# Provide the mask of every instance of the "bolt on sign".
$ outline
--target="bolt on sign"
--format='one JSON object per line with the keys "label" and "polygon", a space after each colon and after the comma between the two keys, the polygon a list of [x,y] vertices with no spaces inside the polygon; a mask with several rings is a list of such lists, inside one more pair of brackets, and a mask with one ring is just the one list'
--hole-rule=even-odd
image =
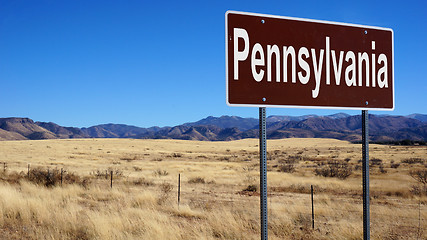
{"label": "bolt on sign", "polygon": [[226,14],[226,88],[227,104],[231,106],[318,108],[364,109],[374,110],[394,110],[394,74],[393,33],[392,29],[386,28],[278,16],[229,11]]}

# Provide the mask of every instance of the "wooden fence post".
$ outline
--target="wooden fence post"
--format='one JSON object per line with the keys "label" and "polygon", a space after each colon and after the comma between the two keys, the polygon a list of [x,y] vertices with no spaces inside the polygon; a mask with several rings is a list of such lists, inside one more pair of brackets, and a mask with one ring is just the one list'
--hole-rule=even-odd
{"label": "wooden fence post", "polygon": [[180,201],[180,175],[179,173],[178,182],[178,207],[179,209]]}
{"label": "wooden fence post", "polygon": [[110,184],[110,188],[112,188],[113,184],[113,171],[111,171],[111,177]]}
{"label": "wooden fence post", "polygon": [[311,185],[311,199],[312,215],[312,227],[314,230],[314,208],[313,193],[313,185]]}

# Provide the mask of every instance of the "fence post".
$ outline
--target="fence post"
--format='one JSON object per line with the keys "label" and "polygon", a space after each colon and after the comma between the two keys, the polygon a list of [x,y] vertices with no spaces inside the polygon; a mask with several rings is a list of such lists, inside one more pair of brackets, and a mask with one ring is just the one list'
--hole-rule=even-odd
{"label": "fence post", "polygon": [[61,186],[62,188],[63,180],[63,168],[61,168]]}
{"label": "fence post", "polygon": [[113,171],[111,171],[111,177],[110,184],[110,188],[112,188],[113,184]]}
{"label": "fence post", "polygon": [[6,162],[4,162],[4,172],[6,172]]}
{"label": "fence post", "polygon": [[179,173],[178,180],[178,207],[179,209],[180,201],[180,175]]}
{"label": "fence post", "polygon": [[312,227],[314,230],[314,208],[313,193],[313,185],[311,185],[311,200],[312,216]]}
{"label": "fence post", "polygon": [[27,177],[29,180],[30,176],[30,164],[28,164],[28,168]]}
{"label": "fence post", "polygon": [[418,206],[419,208],[418,221],[419,221],[417,233],[417,239],[420,237],[421,233],[421,199],[420,197]]}

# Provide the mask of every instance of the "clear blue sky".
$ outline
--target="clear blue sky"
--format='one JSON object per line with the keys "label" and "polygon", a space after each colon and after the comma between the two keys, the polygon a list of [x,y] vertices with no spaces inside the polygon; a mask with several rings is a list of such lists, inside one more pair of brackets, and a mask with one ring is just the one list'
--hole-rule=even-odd
{"label": "clear blue sky", "polygon": [[[258,117],[258,108],[228,107],[225,102],[225,11],[234,10],[360,24],[392,28],[395,35],[395,92],[396,106],[393,112],[371,112],[378,114],[406,115],[413,113],[427,114],[427,1],[234,1],[70,1],[19,1],[0,0],[0,117],[28,117],[38,121],[50,121],[66,126],[86,127],[104,123],[123,123],[142,127],[176,125],[210,116],[237,115],[244,117]],[[338,110],[277,109],[267,108],[267,115],[295,115],[314,114],[327,115],[342,111]],[[360,111],[343,111],[349,114],[360,114]]]}

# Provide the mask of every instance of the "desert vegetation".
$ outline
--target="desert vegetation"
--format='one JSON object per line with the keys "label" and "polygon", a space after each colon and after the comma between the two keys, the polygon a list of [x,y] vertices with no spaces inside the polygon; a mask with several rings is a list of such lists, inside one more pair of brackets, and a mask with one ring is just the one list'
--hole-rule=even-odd
{"label": "desert vegetation", "polygon": [[[0,141],[0,235],[4,239],[259,239],[259,173],[258,140],[250,139],[227,142],[210,142],[166,140],[102,139],[62,139],[64,140]],[[362,207],[361,146],[343,141],[328,139],[284,139],[268,141],[268,185],[269,239],[362,239]],[[427,185],[427,146],[396,146],[370,144],[371,200],[371,239],[427,239]],[[312,228],[310,193],[311,185],[314,189],[315,227]],[[180,201],[178,206],[178,177],[180,173]]]}

